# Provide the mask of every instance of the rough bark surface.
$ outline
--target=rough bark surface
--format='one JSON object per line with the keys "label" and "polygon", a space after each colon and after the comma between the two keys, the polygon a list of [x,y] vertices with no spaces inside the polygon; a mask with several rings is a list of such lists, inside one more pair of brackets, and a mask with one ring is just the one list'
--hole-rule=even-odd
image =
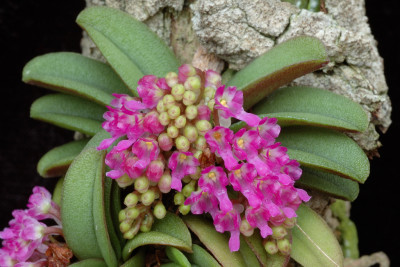
{"label": "rough bark surface", "polygon": [[[369,115],[370,125],[365,133],[351,135],[370,156],[377,155],[377,149],[380,145],[376,126],[384,133],[391,123],[390,117],[391,105],[387,92],[388,88],[384,76],[382,60],[378,53],[375,40],[371,33],[365,14],[364,0],[325,0],[327,13],[307,11],[278,0],[255,0],[251,1],[233,0],[199,0],[195,1],[173,0],[86,0],[87,6],[104,5],[123,10],[139,20],[144,22],[166,42],[178,56],[182,63],[191,62],[196,52],[207,59],[203,52],[214,55],[222,61],[214,60],[212,68],[222,69],[224,60],[231,69],[241,69],[257,57],[283,41],[298,35],[309,35],[319,37],[326,46],[331,62],[324,70],[307,75],[294,81],[291,85],[305,85],[323,88],[348,97],[362,105]],[[85,33],[82,42],[83,54],[104,60]],[[196,56],[197,63],[203,65]]]}

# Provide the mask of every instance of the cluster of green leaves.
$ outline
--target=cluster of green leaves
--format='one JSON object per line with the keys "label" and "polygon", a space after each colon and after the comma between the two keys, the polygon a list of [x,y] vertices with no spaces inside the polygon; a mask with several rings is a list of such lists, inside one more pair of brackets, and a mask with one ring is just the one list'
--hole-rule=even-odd
{"label": "cluster of green leaves", "polygon": [[[143,266],[146,245],[164,245],[170,262],[166,266],[285,266],[290,257],[266,255],[260,236],[242,237],[240,251],[233,253],[229,251],[227,235],[218,233],[207,219],[200,216],[184,216],[183,220],[170,212],[163,220],[156,220],[151,232],[139,234],[127,243],[119,233],[118,213],[121,209],[120,189],[112,179],[105,179],[104,151],[98,151],[94,148],[110,134],[101,129],[102,116],[112,98],[112,93],[124,93],[136,95],[137,82],[143,75],[152,74],[162,77],[168,72],[178,70],[179,62],[166,45],[144,25],[123,12],[103,7],[93,7],[83,11],[77,18],[78,24],[86,30],[106,58],[107,64],[72,53],[53,53],[37,57],[29,62],[23,70],[23,81],[45,87],[62,93],[45,96],[34,102],[31,108],[31,117],[94,137],[84,140],[74,141],[49,151],[39,162],[38,171],[44,177],[58,177],[65,174],[63,187],[58,186],[54,194],[62,206],[62,219],[66,241],[79,260],[74,266]],[[369,173],[369,162],[364,153],[353,140],[340,131],[364,131],[368,123],[367,116],[359,105],[341,96],[320,89],[305,87],[289,87],[278,89],[296,78],[320,68],[327,63],[326,51],[321,41],[311,37],[298,37],[278,45],[237,73],[223,76],[228,85],[235,86],[244,92],[245,108],[251,108],[260,116],[276,117],[283,130],[278,140],[288,148],[289,155],[300,162],[303,172],[302,178],[297,182],[297,186],[318,190],[334,197],[353,201],[359,193],[358,183],[364,183]],[[298,211],[298,220],[292,232],[292,258],[304,266],[342,266],[343,255],[337,241],[328,226],[314,211],[302,205]],[[192,231],[206,248],[193,244],[188,228]],[[245,124],[237,123],[232,125],[233,130],[239,130]]]}

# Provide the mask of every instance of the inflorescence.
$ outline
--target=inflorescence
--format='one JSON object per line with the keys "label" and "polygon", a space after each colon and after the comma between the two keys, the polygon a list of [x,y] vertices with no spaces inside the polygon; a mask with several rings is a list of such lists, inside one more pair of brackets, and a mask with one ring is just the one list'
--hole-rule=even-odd
{"label": "inflorescence", "polygon": [[[116,180],[122,189],[133,184],[134,190],[125,197],[124,203],[127,207],[119,213],[120,228],[125,238],[131,239],[140,231],[150,231],[155,218],[162,219],[167,212],[162,197],[173,189],[174,202],[180,212],[184,215],[190,212],[194,214],[209,213],[213,219],[215,228],[219,232],[230,231],[229,246],[232,252],[240,248],[240,233],[246,236],[251,236],[257,227],[264,239],[265,249],[272,254],[279,251],[284,254],[290,253],[290,243],[287,238],[287,229],[295,224],[296,210],[302,202],[311,199],[305,191],[294,187],[294,182],[300,178],[302,172],[297,161],[290,159],[285,148],[275,141],[281,130],[275,118],[261,118],[243,110],[243,93],[234,87],[227,87],[221,84],[221,75],[211,70],[201,71],[189,65],[182,65],[178,73],[170,72],[163,79],[150,75],[144,76],[138,83],[137,90],[139,97],[117,94],[104,116],[103,127],[112,137],[102,141],[97,149],[106,149],[116,142],[106,156],[106,163],[110,169],[107,176]],[[248,125],[235,133],[230,128],[232,118],[244,122]]]}

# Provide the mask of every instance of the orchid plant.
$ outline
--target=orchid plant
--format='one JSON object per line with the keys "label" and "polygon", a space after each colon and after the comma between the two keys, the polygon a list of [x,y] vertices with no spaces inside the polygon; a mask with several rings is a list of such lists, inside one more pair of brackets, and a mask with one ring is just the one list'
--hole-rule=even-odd
{"label": "orchid plant", "polygon": [[[181,65],[167,46],[143,24],[121,11],[103,7],[92,7],[81,12],[76,21],[91,37],[108,62],[104,63],[73,53],[61,52],[40,56],[30,61],[24,68],[23,81],[42,86],[62,93],[44,96],[34,102],[31,108],[31,116],[83,134],[88,137],[55,148],[44,155],[38,164],[38,171],[44,177],[60,177],[52,198],[45,188],[35,187],[26,211],[16,211],[9,227],[0,232],[2,242],[0,266],[50,266],[50,262],[75,266],[286,266],[291,258],[304,266],[343,266],[343,256],[353,256],[343,250],[331,230],[318,214],[304,204],[318,191],[334,198],[352,201],[358,196],[358,183],[363,183],[369,175],[369,163],[365,154],[356,143],[342,132],[363,132],[368,124],[367,116],[360,106],[346,98],[318,88],[302,87],[281,87],[298,77],[321,68],[329,62],[323,45],[317,38],[302,36],[281,43],[237,73],[228,70],[222,75],[212,70],[200,70],[188,64]],[[57,225],[48,227],[38,220],[51,218]]]}

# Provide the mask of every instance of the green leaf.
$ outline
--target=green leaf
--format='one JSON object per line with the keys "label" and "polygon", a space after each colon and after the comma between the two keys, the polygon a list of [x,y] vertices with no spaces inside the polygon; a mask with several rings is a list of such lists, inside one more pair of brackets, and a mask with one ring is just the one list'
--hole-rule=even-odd
{"label": "green leaf", "polygon": [[244,235],[240,235],[240,247],[239,251],[241,254],[246,264],[246,266],[250,267],[254,267],[261,266],[259,261],[257,257],[248,244],[245,240],[243,236]]}
{"label": "green leaf", "polygon": [[363,184],[369,175],[369,160],[361,148],[353,140],[342,133],[327,129],[302,126],[283,127],[281,133],[277,139],[283,146],[288,148],[288,155],[292,158],[297,160],[303,166],[319,169],[347,178],[354,180]]}
{"label": "green leaf", "polygon": [[64,177],[60,177],[57,182],[53,191],[52,197],[52,201],[54,201],[57,205],[61,206],[62,194],[62,190],[64,181]]}
{"label": "green leaf", "polygon": [[137,85],[138,80],[144,75],[151,74],[161,78],[171,71],[177,71],[180,64],[172,52],[160,38],[154,33],[150,31],[146,25],[134,19],[133,17],[126,13],[115,9],[103,7],[92,7],[86,9],[80,13],[77,19],[77,23],[90,34],[89,35],[112,67],[133,92]]}
{"label": "green leaf", "polygon": [[256,114],[262,114],[262,116],[274,117],[278,119],[278,123],[282,126],[291,125],[307,125],[331,128],[339,130],[353,131],[366,131],[369,121],[366,113],[360,105],[343,96],[322,89],[307,87],[287,87],[278,90],[256,105],[252,111]]}
{"label": "green leaf", "polygon": [[57,177],[61,176],[65,174],[69,166],[73,160],[82,150],[88,141],[88,139],[81,139],[83,140],[69,142],[69,143],[56,147],[47,152],[39,161],[37,166],[37,170],[40,175],[45,178],[53,177]]}
{"label": "green leaf", "polygon": [[201,267],[220,267],[221,265],[204,249],[198,245],[194,244],[193,245],[192,247],[193,253],[185,253],[186,257],[188,258],[190,262],[197,265]]}
{"label": "green leaf", "polygon": [[[109,196],[111,184],[111,179],[107,178],[106,182],[104,173],[105,167],[104,159],[105,157],[105,153],[103,153],[103,156],[97,164],[101,166],[101,168],[97,168],[95,176],[92,205],[93,209],[93,218],[95,229],[95,233],[98,245],[101,251],[103,257],[108,267],[114,267],[118,266],[118,262],[116,254],[114,250],[111,238],[109,231],[113,231],[113,225],[107,225],[107,218],[110,215],[105,213],[109,211],[110,200]],[[117,243],[114,243],[114,245],[119,244],[117,237],[115,236]],[[109,188],[105,189],[105,183],[107,183]],[[106,189],[108,196],[104,195],[106,194]]]}
{"label": "green leaf", "polygon": [[290,256],[285,256],[279,253],[273,255],[269,254],[266,252],[262,243],[262,239],[258,229],[256,229],[253,235],[249,237],[244,237],[244,239],[253,252],[257,257],[262,266],[267,267],[282,267],[286,266],[290,259]]}
{"label": "green leaf", "polygon": [[88,58],[76,53],[66,52],[61,52],[57,53],[52,53],[37,57],[33,59],[24,67],[22,80],[27,83],[51,89],[65,93],[80,96],[103,105],[109,105],[113,98],[112,93],[130,94],[129,90],[118,76],[109,65],[93,59]]}
{"label": "green leaf", "polygon": [[128,241],[123,249],[122,255],[124,260],[127,260],[132,252],[138,247],[145,245],[153,244],[162,245],[172,246],[188,252],[192,252],[191,248],[192,244],[190,233],[186,226],[183,222],[177,215],[167,212],[167,216],[160,220],[156,219],[154,223],[150,232],[140,233],[132,239]]}
{"label": "green leaf", "polygon": [[300,179],[296,181],[296,185],[305,188],[316,190],[337,198],[344,199],[350,201],[354,201],[357,197],[359,193],[359,186],[357,182],[329,173],[315,169],[309,168],[302,166],[303,173]]}
{"label": "green leaf", "polygon": [[123,264],[122,263],[121,267],[140,267],[145,266],[145,249],[143,248],[138,250],[138,253],[137,253],[127,261]]}
{"label": "green leaf", "polygon": [[308,207],[302,204],[297,211],[298,219],[297,217],[297,222],[292,231],[292,248],[291,257],[300,264],[306,267],[311,266],[343,266],[343,254],[337,240],[329,227],[321,217]]}
{"label": "green leaf", "polygon": [[229,241],[229,237],[225,234],[220,233],[216,231],[212,223],[208,221],[200,216],[186,215],[183,219],[193,233],[199,238],[202,243],[214,256],[219,262],[223,266],[234,266],[236,267],[247,266],[240,252],[231,252],[228,245]]}
{"label": "green leaf", "polygon": [[243,90],[244,106],[246,110],[251,107],[266,96],[276,89],[290,82],[296,78],[318,69],[325,65],[328,61],[326,51],[324,45],[317,38],[305,36],[300,36],[286,41],[274,47],[270,50],[256,59],[230,79],[227,86],[236,86],[238,90]]}
{"label": "green leaf", "polygon": [[63,230],[65,239],[68,245],[72,250],[75,256],[79,259],[102,258],[102,254],[97,242],[93,217],[93,191],[96,178],[99,172],[103,170],[105,151],[98,151],[94,148],[90,148],[83,151],[72,163],[65,177],[63,189],[62,199],[61,216],[63,224]]}
{"label": "green leaf", "polygon": [[30,114],[32,118],[48,122],[67,129],[81,132],[88,135],[95,135],[101,128],[101,123],[104,121],[102,116],[106,110],[104,107],[84,99],[75,96],[59,94],[53,94],[49,95],[46,95],[38,99],[32,104]]}
{"label": "green leaf", "polygon": [[77,267],[108,267],[106,263],[101,259],[98,259],[94,258],[92,259],[88,259],[76,262],[68,266]]}
{"label": "green leaf", "polygon": [[182,267],[191,267],[191,265],[190,263],[184,254],[179,250],[173,247],[169,246],[168,245],[165,249],[166,254],[168,258],[177,264]]}
{"label": "green leaf", "polygon": [[126,241],[127,240],[123,238],[123,234],[121,232],[119,228],[119,220],[118,216],[120,211],[122,210],[121,203],[121,191],[116,181],[113,181],[111,189],[111,194],[110,213],[112,221],[114,226],[114,230],[117,235],[117,237],[119,240],[121,248],[125,245]]}

